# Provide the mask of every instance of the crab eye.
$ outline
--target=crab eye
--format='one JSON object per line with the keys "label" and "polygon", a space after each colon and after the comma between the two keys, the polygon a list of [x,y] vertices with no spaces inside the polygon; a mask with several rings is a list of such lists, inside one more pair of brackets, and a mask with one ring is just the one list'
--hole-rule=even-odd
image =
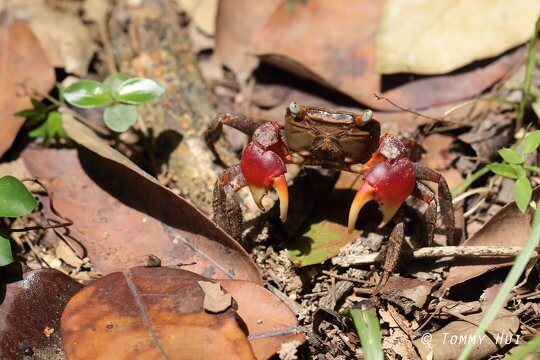
{"label": "crab eye", "polygon": [[289,109],[292,114],[297,115],[300,113],[300,109],[298,104],[294,101],[292,101],[289,106]]}
{"label": "crab eye", "polygon": [[373,114],[372,110],[368,109],[362,113],[362,121],[363,123],[367,123],[372,120],[373,116]]}

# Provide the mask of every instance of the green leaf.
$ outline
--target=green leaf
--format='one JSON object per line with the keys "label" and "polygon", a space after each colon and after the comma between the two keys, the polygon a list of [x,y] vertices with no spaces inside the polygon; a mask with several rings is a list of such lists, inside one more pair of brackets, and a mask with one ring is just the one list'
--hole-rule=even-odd
{"label": "green leaf", "polygon": [[487,168],[494,173],[498,175],[513,179],[517,179],[518,177],[514,169],[511,165],[498,163],[495,163],[487,165]]}
{"label": "green leaf", "polygon": [[523,163],[524,160],[522,155],[515,150],[510,148],[504,148],[498,151],[498,152],[503,159],[507,162],[511,164],[519,164]]}
{"label": "green leaf", "polygon": [[537,130],[532,132],[528,133],[524,141],[523,150],[524,153],[531,153],[537,150],[540,145],[540,130]]}
{"label": "green leaf", "polygon": [[33,138],[44,138],[44,144],[47,146],[54,142],[58,141],[62,139],[67,139],[68,136],[62,125],[62,115],[58,112],[50,112],[45,122],[41,125],[30,132],[29,136]]}
{"label": "green leaf", "polygon": [[25,215],[33,211],[37,204],[36,200],[21,181],[12,176],[5,176],[0,179],[0,217],[16,217]]}
{"label": "green leaf", "polygon": [[105,109],[104,116],[104,121],[108,128],[114,131],[119,132],[123,132],[129,129],[136,122],[137,118],[137,111],[135,105],[115,104]]}
{"label": "green leaf", "polygon": [[353,308],[345,311],[343,315],[352,318],[357,332],[360,338],[362,348],[364,351],[364,356],[366,360],[384,360],[384,355],[382,349],[382,339],[379,321],[374,310],[370,309],[357,309]]}
{"label": "green leaf", "polygon": [[144,78],[131,78],[121,83],[113,92],[114,98],[119,101],[131,104],[135,104],[148,102],[162,95],[164,91],[163,87],[162,87],[153,80]]}
{"label": "green leaf", "polygon": [[525,212],[532,198],[532,187],[530,183],[529,179],[524,176],[517,179],[514,188],[514,193],[516,204],[521,212]]}
{"label": "green leaf", "polygon": [[13,257],[11,249],[10,240],[9,242],[7,231],[4,230],[6,229],[0,229],[0,266],[3,266],[8,265],[13,262]]}
{"label": "green leaf", "polygon": [[526,176],[526,172],[523,164],[519,165],[510,164],[510,165],[514,170],[518,178],[524,176]]}
{"label": "green leaf", "polygon": [[42,113],[41,112],[35,109],[26,109],[15,113],[12,115],[19,117],[28,118],[38,116]]}
{"label": "green leaf", "polygon": [[105,85],[110,89],[113,94],[118,91],[119,86],[125,81],[129,79],[130,78],[129,76],[122,73],[115,72],[117,73],[113,73],[107,77],[103,83]]}
{"label": "green leaf", "polygon": [[111,93],[108,87],[96,81],[90,80],[81,80],[71,85],[63,91],[63,96],[66,101],[75,106],[81,108],[88,108],[104,106],[110,104],[113,100]]}

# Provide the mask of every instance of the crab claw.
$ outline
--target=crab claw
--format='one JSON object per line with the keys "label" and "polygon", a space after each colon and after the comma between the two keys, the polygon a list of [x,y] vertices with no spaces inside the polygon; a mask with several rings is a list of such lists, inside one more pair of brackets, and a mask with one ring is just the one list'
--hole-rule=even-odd
{"label": "crab claw", "polygon": [[252,141],[247,145],[243,153],[241,161],[241,171],[249,186],[253,199],[259,208],[264,211],[262,200],[270,188],[274,188],[278,195],[280,202],[280,217],[283,222],[286,222],[289,201],[287,184],[285,174],[287,170],[285,164],[288,159],[288,153],[284,144],[281,138],[279,125],[270,122],[262,125],[257,129],[253,135]]}
{"label": "crab claw", "polygon": [[378,149],[363,167],[364,181],[357,193],[352,203],[349,214],[348,225],[348,230],[350,234],[354,229],[358,215],[364,205],[371,200],[376,200],[383,215],[383,219],[379,227],[385,226],[394,216],[402,204],[412,192],[416,181],[414,170],[412,163],[408,157],[406,148],[396,136],[388,134],[381,138],[381,141]]}

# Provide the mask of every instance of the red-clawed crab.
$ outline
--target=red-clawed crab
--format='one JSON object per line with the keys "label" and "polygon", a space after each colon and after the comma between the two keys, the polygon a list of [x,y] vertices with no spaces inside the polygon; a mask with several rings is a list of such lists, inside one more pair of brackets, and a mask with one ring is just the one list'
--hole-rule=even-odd
{"label": "red-clawed crab", "polygon": [[359,212],[368,201],[376,200],[383,215],[381,228],[394,217],[396,224],[391,234],[384,264],[383,284],[397,263],[404,235],[404,223],[398,211],[406,199],[412,195],[426,202],[428,207],[424,215],[428,242],[432,243],[438,209],[434,193],[419,181],[430,181],[438,184],[438,195],[442,218],[442,224],[447,236],[451,236],[454,226],[454,218],[450,192],[447,183],[439,173],[409,159],[407,147],[393,134],[385,134],[380,138],[380,123],[373,118],[372,110],[367,110],[360,114],[344,111],[335,111],[320,107],[300,106],[293,101],[286,110],[284,132],[275,121],[258,124],[241,115],[220,114],[214,120],[205,137],[208,144],[215,154],[213,146],[221,133],[223,124],[233,127],[251,136],[251,140],[244,150],[240,164],[225,169],[218,178],[214,191],[214,221],[238,240],[241,236],[242,224],[242,213],[233,193],[247,185],[256,204],[263,212],[262,199],[271,187],[279,194],[281,220],[286,221],[288,205],[288,191],[285,175],[287,171],[286,164],[313,165],[356,173],[363,175],[363,182],[354,199],[349,212],[348,225],[349,233],[354,229]]}

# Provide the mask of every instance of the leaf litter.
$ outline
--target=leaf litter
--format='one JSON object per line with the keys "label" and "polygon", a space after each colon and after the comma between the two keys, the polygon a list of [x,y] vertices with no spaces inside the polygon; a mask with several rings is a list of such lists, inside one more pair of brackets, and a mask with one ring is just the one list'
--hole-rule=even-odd
{"label": "leaf litter", "polygon": [[[162,186],[136,164],[155,145],[142,142],[138,129],[121,135],[119,143],[104,140],[66,115],[63,125],[79,147],[75,150],[26,148],[22,157],[33,173],[44,177],[60,210],[76,222],[71,228],[45,234],[11,234],[15,246],[29,267],[52,266],[89,285],[75,297],[64,314],[62,332],[68,331],[63,345],[67,353],[82,357],[116,345],[130,350],[138,343],[152,355],[175,349],[168,339],[196,327],[199,335],[221,340],[219,349],[238,351],[238,357],[266,359],[277,353],[283,358],[297,359],[305,350],[320,358],[357,358],[364,353],[350,323],[336,323],[327,318],[320,321],[316,335],[311,330],[314,315],[321,308],[337,311],[366,302],[377,285],[381,274],[373,263],[340,268],[329,262],[343,245],[358,238],[347,252],[382,252],[388,234],[374,229],[377,215],[364,214],[358,231],[349,238],[339,231],[345,200],[330,206],[323,200],[330,186],[304,187],[305,182],[296,182],[300,195],[294,197],[299,212],[284,226],[275,221],[275,208],[263,216],[249,215],[246,252],[190,204]],[[360,2],[329,5],[322,1],[246,2],[223,0],[216,6],[215,49],[210,41],[199,55],[199,66],[214,52],[213,66],[223,64],[210,83],[222,110],[251,114],[256,120],[282,120],[283,110],[292,99],[307,104],[361,110],[366,106],[374,108],[383,128],[421,141],[426,150],[422,160],[443,173],[453,187],[487,159],[496,160],[497,150],[512,143],[512,106],[486,101],[473,101],[464,106],[462,100],[477,96],[515,98],[520,92],[500,82],[506,77],[522,82],[523,72],[517,71],[526,51],[520,44],[527,36],[493,45],[501,46],[490,59],[470,64],[478,55],[462,57],[455,72],[426,76],[412,74],[382,75],[376,72],[378,58],[393,55],[376,49],[376,35],[382,20],[386,24],[385,32],[409,36],[385,13],[382,3]],[[475,258],[471,260],[443,258],[423,261],[414,259],[402,263],[381,294],[378,308],[383,330],[383,347],[388,357],[457,358],[459,347],[444,344],[444,332],[471,334],[493,296],[511,260]],[[462,213],[460,230],[466,245],[509,244],[503,240],[515,235],[516,244],[523,240],[528,230],[528,214],[521,218],[510,197],[502,196],[506,182],[495,176],[484,176],[473,190],[464,192],[456,207]],[[505,334],[518,334],[529,340],[540,310],[533,304],[538,283],[533,261],[501,313],[507,320],[491,324]],[[293,266],[287,249],[298,230],[310,224],[338,229],[329,247],[302,254],[314,264],[300,269]],[[85,28],[78,16],[83,14],[103,32],[107,12],[117,16],[116,9],[91,0],[72,4],[35,3],[71,16]],[[176,22],[212,38],[213,0],[195,10],[185,1],[176,2],[194,22]],[[225,310],[215,315],[203,310],[204,295],[197,281],[210,282],[233,299]],[[417,212],[422,206],[410,201],[406,213],[408,227],[406,247],[416,247],[421,239]],[[186,315],[173,306],[179,302],[195,310],[193,323],[173,322],[149,338],[149,326]],[[99,328],[108,338],[81,336],[80,322],[89,321],[89,308],[100,311]],[[90,70],[103,77],[106,59],[111,59],[110,50],[101,44]],[[513,345],[501,347],[487,341],[472,358],[504,355]],[[130,300],[120,304],[91,296],[94,291],[104,294],[112,290],[123,292]],[[83,67],[93,45],[83,41],[83,47],[70,49]],[[52,218],[45,208],[31,217],[15,221],[17,225]],[[129,268],[143,264],[151,253],[167,267]],[[123,326],[131,326],[132,338],[119,337],[111,343],[110,336]],[[45,325],[40,334],[47,340],[59,335],[58,327]],[[431,350],[418,342],[425,331],[434,335]],[[141,8],[144,19],[153,19],[143,0],[129,4]],[[166,160],[157,174],[162,183],[168,183]],[[190,278],[188,287],[166,278],[165,272],[175,278]],[[191,245],[186,248],[173,243],[179,233]],[[135,298],[142,299],[148,322],[143,319]],[[375,92],[403,107],[397,110],[390,102],[372,97]],[[329,236],[318,239],[306,233],[308,240],[323,245]],[[131,51],[145,37],[132,36]],[[290,171],[296,179],[314,172]],[[197,354],[201,350],[185,344],[188,353]],[[406,111],[419,107],[427,117]],[[97,281],[94,268],[108,275]],[[444,288],[451,289],[447,296],[432,292]],[[352,181],[343,191],[353,193],[356,187]],[[100,303],[94,308],[84,305],[88,300]],[[65,63],[56,65],[77,74]],[[227,314],[216,328],[216,317]],[[161,288],[161,278],[172,290]],[[154,54],[151,63],[159,63],[158,54]],[[116,144],[124,156],[109,145]],[[532,176],[533,185],[540,183],[537,177]],[[58,49],[48,49],[50,58]],[[90,4],[99,4],[93,13]]]}

